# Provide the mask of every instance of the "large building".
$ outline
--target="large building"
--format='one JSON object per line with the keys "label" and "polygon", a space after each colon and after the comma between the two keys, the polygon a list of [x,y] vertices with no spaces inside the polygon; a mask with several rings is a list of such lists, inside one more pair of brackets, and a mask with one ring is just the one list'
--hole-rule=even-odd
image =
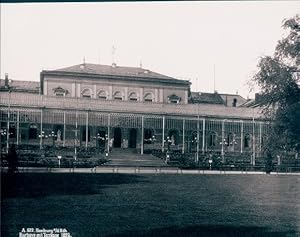
{"label": "large building", "polygon": [[261,118],[260,109],[256,107],[246,107],[249,101],[238,95],[221,94],[217,93],[191,92],[191,82],[170,77],[143,68],[125,67],[114,64],[110,65],[102,65],[85,63],[56,70],[45,70],[40,73],[40,82],[10,80],[7,75],[0,85],[0,103],[1,137],[2,151],[12,143],[19,145],[31,144],[41,148],[49,146],[91,149],[101,147],[134,148],[142,154],[154,150],[164,151],[169,150],[176,152],[199,155],[209,152],[217,152],[224,156],[231,154],[248,154],[253,165],[256,157],[260,157],[264,137],[267,133],[267,127]]}

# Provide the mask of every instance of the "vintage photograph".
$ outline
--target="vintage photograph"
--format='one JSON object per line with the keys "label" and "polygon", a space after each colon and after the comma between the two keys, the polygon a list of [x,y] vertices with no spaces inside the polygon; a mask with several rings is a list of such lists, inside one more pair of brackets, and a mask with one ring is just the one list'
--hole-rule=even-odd
{"label": "vintage photograph", "polygon": [[1,195],[1,236],[6,237],[178,237],[300,237],[300,1],[111,1],[104,2],[1,2],[0,7],[1,26],[0,111]]}

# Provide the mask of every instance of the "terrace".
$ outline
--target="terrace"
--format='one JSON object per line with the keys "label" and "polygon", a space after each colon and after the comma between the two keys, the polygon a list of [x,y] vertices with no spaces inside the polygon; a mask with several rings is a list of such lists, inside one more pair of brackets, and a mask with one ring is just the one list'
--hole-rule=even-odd
{"label": "terrace", "polygon": [[243,119],[247,120],[258,119],[261,117],[261,109],[257,108],[233,107],[227,107],[223,105],[201,104],[171,104],[148,102],[122,101],[106,100],[102,100],[87,98],[52,97],[41,95],[10,92],[12,93],[2,92],[0,99],[0,105],[9,107],[34,108],[46,108],[53,109],[74,110],[110,112],[119,113],[128,113],[162,115],[169,114],[167,115],[182,116],[196,116],[229,119]]}

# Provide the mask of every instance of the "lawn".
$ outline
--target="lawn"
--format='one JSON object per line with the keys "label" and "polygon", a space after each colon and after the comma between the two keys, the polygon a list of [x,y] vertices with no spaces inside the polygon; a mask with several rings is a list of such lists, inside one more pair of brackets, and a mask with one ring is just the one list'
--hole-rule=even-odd
{"label": "lawn", "polygon": [[1,182],[1,232],[2,236],[17,236],[22,228],[66,228],[73,237],[82,236],[140,236],[144,237],[157,236],[185,236],[194,237],[202,236],[206,237],[217,236],[262,236],[289,237],[300,236],[300,176],[250,175],[161,175],[101,174],[59,174],[45,173],[39,174],[21,173],[12,178],[2,173]]}

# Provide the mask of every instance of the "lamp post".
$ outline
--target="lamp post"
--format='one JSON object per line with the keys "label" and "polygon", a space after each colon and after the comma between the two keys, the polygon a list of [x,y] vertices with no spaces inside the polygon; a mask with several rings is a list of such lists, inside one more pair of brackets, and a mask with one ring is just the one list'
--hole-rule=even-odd
{"label": "lamp post", "polygon": [[212,159],[212,155],[210,153],[209,162],[208,160],[209,164],[209,168],[211,171],[212,167],[213,160]]}
{"label": "lamp post", "polygon": [[101,133],[97,133],[96,137],[95,137],[97,144],[96,143],[97,149],[97,153],[99,153],[99,141],[104,141],[104,150],[106,158],[108,156],[107,145],[108,140],[108,136],[106,133],[105,136],[102,137],[100,134]]}
{"label": "lamp post", "polygon": [[57,136],[54,131],[50,131],[52,132],[47,136],[52,138],[52,145],[54,148],[55,140],[55,139]]}
{"label": "lamp post", "polygon": [[197,163],[198,160],[199,162],[198,151],[198,134],[195,138],[194,135],[191,142],[192,142],[194,148],[194,143],[196,146],[195,161]]}
{"label": "lamp post", "polygon": [[147,139],[146,137],[144,140],[146,142],[151,142],[149,143],[154,144],[156,140],[156,138],[153,134],[153,136]]}
{"label": "lamp post", "polygon": [[108,139],[108,134],[105,134],[105,141],[104,139],[105,143],[105,150],[104,148],[105,152],[105,156],[108,157],[109,153],[108,149],[107,151],[107,146],[109,138]]}
{"label": "lamp post", "polygon": [[227,146],[228,145],[228,141],[227,143],[226,138],[222,138],[222,141],[219,143],[222,147],[221,153],[222,159],[222,163],[226,162],[225,161],[225,151],[224,146]]}
{"label": "lamp post", "polygon": [[154,134],[150,139],[150,141],[153,145],[154,148],[155,146],[154,145],[157,139],[156,138]]}
{"label": "lamp post", "polygon": [[74,158],[75,162],[77,159],[77,147],[79,143],[78,141],[77,132],[78,131],[77,128],[75,132],[74,147]]}
{"label": "lamp post", "polygon": [[43,157],[41,158],[45,158],[45,150],[42,148],[44,148],[43,145],[43,140],[49,137],[48,136],[48,135],[45,134],[45,131],[42,130],[40,135],[38,136],[40,139],[40,150],[43,150],[43,152],[41,156]]}
{"label": "lamp post", "polygon": [[2,136],[3,138],[6,137],[7,133],[7,131],[4,127],[4,129],[1,129],[0,132],[0,147],[1,159],[2,157]]}
{"label": "lamp post", "polygon": [[237,145],[236,137],[234,133],[232,141],[228,143],[230,144],[228,145],[232,145],[233,147],[233,152],[234,150],[234,146]]}
{"label": "lamp post", "polygon": [[8,111],[8,115],[7,130],[7,134],[6,132],[7,138],[7,146],[6,144],[7,151],[7,155],[9,151],[9,141],[10,135],[11,133],[9,132],[10,128],[10,115],[11,99],[11,89],[8,90],[9,98]]}
{"label": "lamp post", "polygon": [[40,135],[38,137],[40,138],[41,142],[41,150],[43,147],[43,139],[48,138],[48,135],[45,134],[45,131],[42,130]]}
{"label": "lamp post", "polygon": [[170,145],[172,141],[168,135],[165,141],[167,143],[167,147],[166,158],[165,163],[167,164],[170,159]]}

